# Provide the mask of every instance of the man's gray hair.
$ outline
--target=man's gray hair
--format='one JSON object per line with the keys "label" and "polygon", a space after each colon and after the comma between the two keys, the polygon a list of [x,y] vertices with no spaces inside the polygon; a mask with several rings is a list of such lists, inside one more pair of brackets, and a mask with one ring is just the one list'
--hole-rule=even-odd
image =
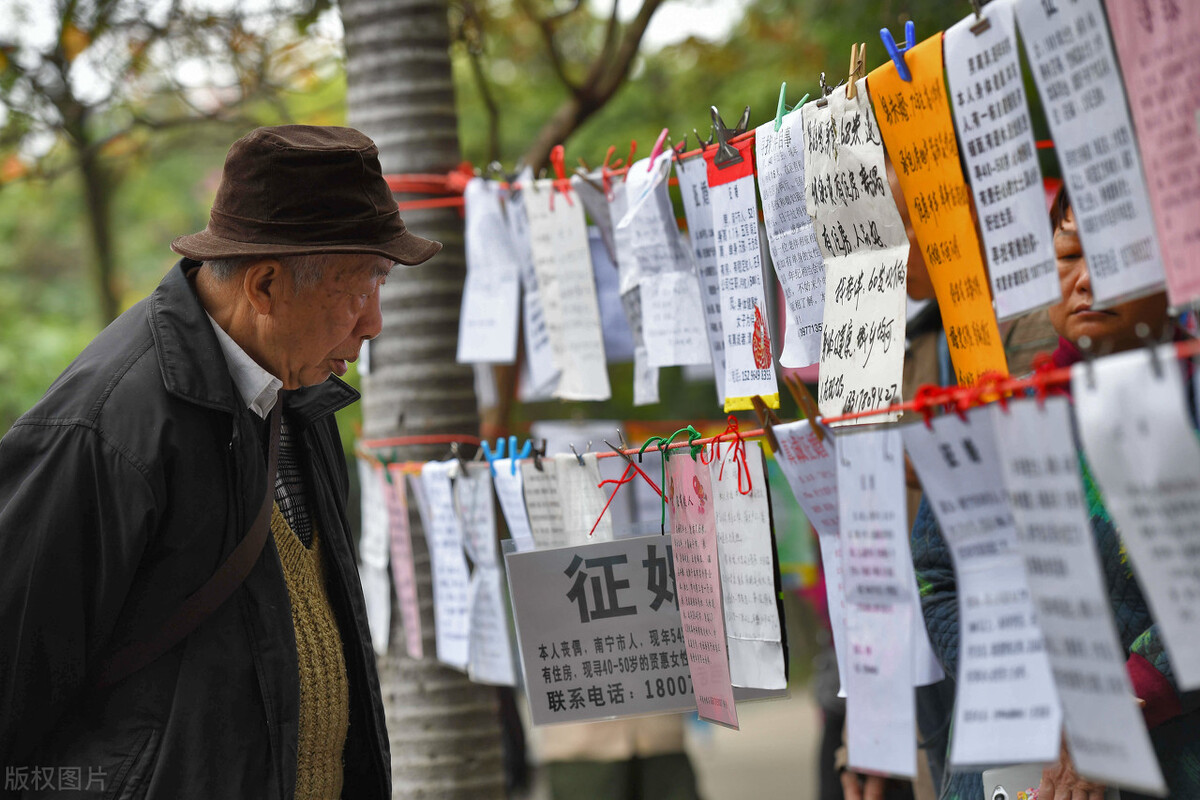
{"label": "man's gray hair", "polygon": [[[280,256],[276,257],[282,266],[292,272],[294,287],[297,292],[318,285],[323,280],[327,268],[339,258],[339,254],[308,254],[293,256]],[[256,257],[209,260],[204,262],[218,281],[225,282],[231,279],[244,267],[260,259]]]}

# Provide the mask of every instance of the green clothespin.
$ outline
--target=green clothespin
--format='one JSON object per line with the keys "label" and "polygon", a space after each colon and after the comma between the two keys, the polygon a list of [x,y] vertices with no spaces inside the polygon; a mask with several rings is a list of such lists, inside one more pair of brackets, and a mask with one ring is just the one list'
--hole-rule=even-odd
{"label": "green clothespin", "polygon": [[807,101],[809,97],[808,92],[803,96],[798,104],[794,106],[788,107],[785,102],[786,90],[786,82],[782,82],[781,86],[774,126],[774,130],[778,132],[782,125],[783,118],[787,112],[803,106]]}

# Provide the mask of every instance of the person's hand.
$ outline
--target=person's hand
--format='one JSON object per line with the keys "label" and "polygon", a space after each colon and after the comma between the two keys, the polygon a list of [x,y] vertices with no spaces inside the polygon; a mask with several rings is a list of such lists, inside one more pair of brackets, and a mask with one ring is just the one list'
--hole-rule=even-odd
{"label": "person's hand", "polygon": [[875,775],[862,776],[849,770],[842,770],[841,779],[844,800],[883,800],[886,783],[886,778]]}
{"label": "person's hand", "polygon": [[1076,773],[1065,743],[1060,747],[1060,755],[1058,761],[1044,769],[1038,791],[1038,800],[1104,800],[1106,786],[1082,778]]}

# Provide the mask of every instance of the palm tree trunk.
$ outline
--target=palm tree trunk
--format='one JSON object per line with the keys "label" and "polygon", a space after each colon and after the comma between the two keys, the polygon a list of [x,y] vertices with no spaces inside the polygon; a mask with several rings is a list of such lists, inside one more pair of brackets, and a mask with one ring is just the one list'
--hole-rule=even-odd
{"label": "palm tree trunk", "polygon": [[[444,242],[445,249],[428,264],[413,268],[397,267],[383,289],[383,333],[371,344],[371,374],[364,377],[364,435],[369,438],[444,433],[478,433],[472,368],[455,363],[459,311],[465,270],[462,220],[453,208],[404,213],[406,225],[415,232]],[[438,0],[341,0],[347,55],[349,122],[376,141],[385,173],[437,173],[451,170],[460,160],[455,103],[448,48],[450,43],[446,4]],[[500,799],[505,796],[502,750],[495,689],[470,683],[464,675],[436,663],[429,555],[415,514],[413,543],[426,658],[414,661],[403,654],[403,636],[393,630],[391,650],[379,665],[392,751],[393,797],[432,800]],[[444,457],[445,447],[414,446],[398,453],[399,458],[419,460]]]}

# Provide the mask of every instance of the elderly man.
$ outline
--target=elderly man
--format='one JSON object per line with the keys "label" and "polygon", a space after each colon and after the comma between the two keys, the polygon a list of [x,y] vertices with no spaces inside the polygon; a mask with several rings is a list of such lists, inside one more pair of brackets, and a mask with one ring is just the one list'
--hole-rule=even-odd
{"label": "elderly man", "polygon": [[381,326],[379,290],[394,262],[415,266],[433,256],[441,245],[406,232],[370,139],[351,129],[287,126],[257,130],[232,145],[206,230],[174,241],[180,260],[153,293],[103,331],[0,442],[0,753],[5,795],[164,798],[390,798],[390,758],[378,684],[345,509],[348,476],[333,413],[358,398],[339,378]]}

